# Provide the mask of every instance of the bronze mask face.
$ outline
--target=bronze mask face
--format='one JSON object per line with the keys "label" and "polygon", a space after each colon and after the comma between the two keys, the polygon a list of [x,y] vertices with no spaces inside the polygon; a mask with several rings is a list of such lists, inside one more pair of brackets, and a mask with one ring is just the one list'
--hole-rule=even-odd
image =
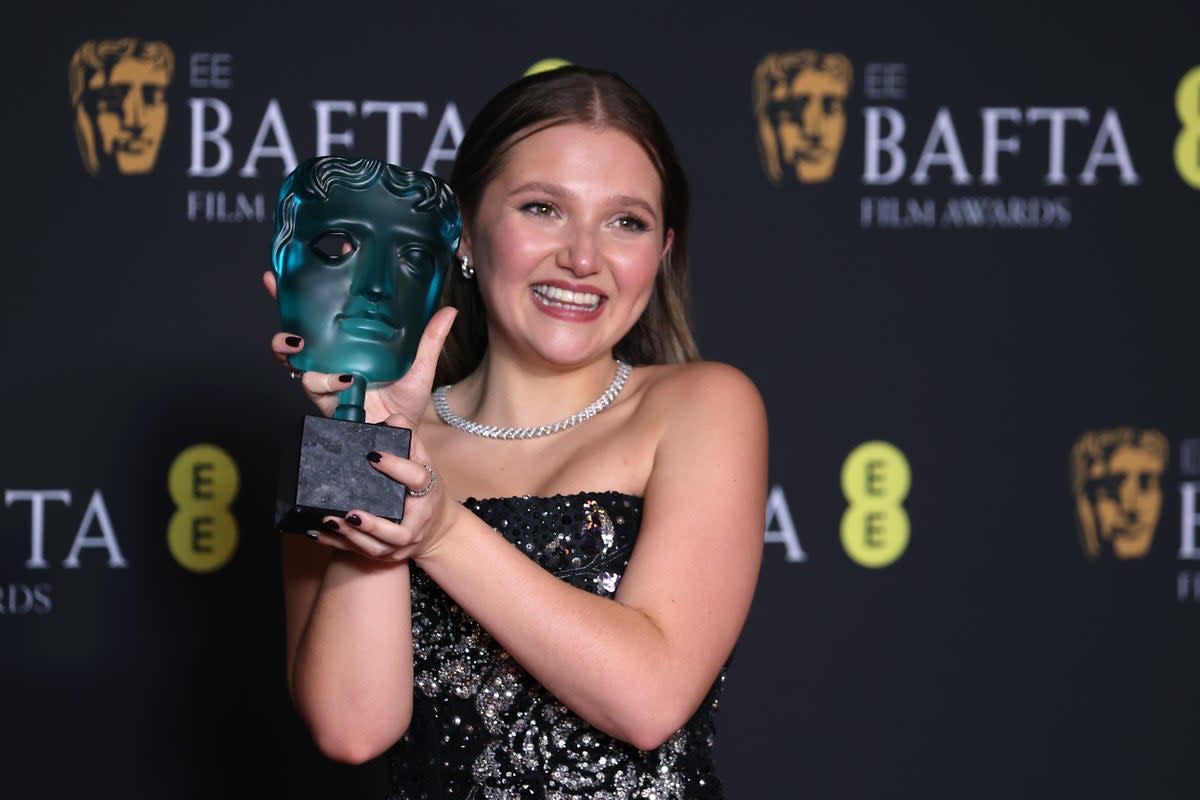
{"label": "bronze mask face", "polygon": [[763,168],[773,183],[780,183],[787,174],[798,182],[811,183],[829,181],[835,168],[846,130],[845,101],[852,84],[852,66],[845,56],[807,50],[791,53],[770,54],[759,64],[754,76],[754,103]]}
{"label": "bronze mask face", "polygon": [[1167,445],[1165,437],[1158,431],[1122,428],[1085,434],[1075,445],[1072,458],[1072,477],[1083,547],[1089,557],[1096,558],[1106,549],[1120,559],[1140,558],[1150,550],[1163,504],[1161,480],[1166,467]]}
{"label": "bronze mask face", "polygon": [[112,168],[124,175],[146,174],[154,168],[167,125],[168,111],[165,92],[173,77],[174,61],[171,49],[161,42],[147,42],[131,39],[88,41],[74,53],[69,69],[71,100],[75,113],[74,123],[81,157],[89,172],[95,175]]}
{"label": "bronze mask face", "polygon": [[299,369],[360,376],[372,384],[399,379],[411,366],[423,329],[438,306],[442,286],[462,232],[458,208],[448,186],[435,176],[373,160],[324,157],[302,162],[285,181],[278,200],[273,255],[282,328],[305,338],[304,350],[290,360]]}

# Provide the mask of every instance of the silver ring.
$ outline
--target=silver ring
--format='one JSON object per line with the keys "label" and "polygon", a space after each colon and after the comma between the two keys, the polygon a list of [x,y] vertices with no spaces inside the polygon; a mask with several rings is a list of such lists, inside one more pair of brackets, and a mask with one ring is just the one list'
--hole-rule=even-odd
{"label": "silver ring", "polygon": [[436,485],[438,481],[438,475],[430,464],[424,464],[422,465],[430,477],[428,484],[420,490],[414,490],[410,488],[408,491],[409,496],[414,497],[422,497],[430,493]]}
{"label": "silver ring", "polygon": [[303,370],[291,369],[290,374],[291,379],[299,379],[303,376],[304,372]]}

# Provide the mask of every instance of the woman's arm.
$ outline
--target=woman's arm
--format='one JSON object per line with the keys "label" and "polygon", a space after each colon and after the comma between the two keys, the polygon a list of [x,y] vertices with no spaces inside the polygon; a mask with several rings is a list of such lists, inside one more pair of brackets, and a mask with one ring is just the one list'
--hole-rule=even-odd
{"label": "woman's arm", "polygon": [[[405,560],[377,561],[362,558],[339,534],[319,531],[317,543],[301,536],[284,536],[283,551],[288,686],[294,703],[320,749],[331,758],[359,764],[381,753],[404,734],[411,720],[413,658],[412,654],[409,567]],[[385,389],[367,392],[367,421],[376,422],[395,412],[419,421],[427,402],[438,356],[456,313],[453,309],[441,309],[431,319],[422,336],[415,359],[405,376]],[[331,414],[341,387],[337,376],[309,373],[303,376],[304,389],[317,407]],[[283,332],[274,338],[272,348],[281,364],[303,348]],[[263,281],[274,297],[274,279],[268,272]],[[417,448],[414,458],[425,455]],[[364,457],[363,469],[370,469]]]}
{"label": "woman's arm", "polygon": [[336,760],[359,764],[378,755],[405,733],[411,717],[413,656],[412,652],[409,571],[408,562],[386,564],[367,560],[358,555],[330,549],[300,536],[284,537],[284,574],[288,684],[293,701],[322,752]]}
{"label": "woman's arm", "polygon": [[[574,588],[544,570],[462,507],[426,552],[412,555],[436,582],[557,698],[598,729],[647,750],[660,745],[694,713],[731,652],[749,610],[760,565],[766,486],[767,421],[759,393],[741,373],[717,364],[690,365],[646,394],[647,412],[659,416],[663,431],[646,489],[641,533],[614,601]],[[364,532],[376,522],[364,520]]]}

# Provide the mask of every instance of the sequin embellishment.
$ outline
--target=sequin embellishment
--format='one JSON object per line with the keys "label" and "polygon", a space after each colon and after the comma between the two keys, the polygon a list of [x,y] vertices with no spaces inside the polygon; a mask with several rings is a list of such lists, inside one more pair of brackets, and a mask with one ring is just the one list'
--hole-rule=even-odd
{"label": "sequin embellishment", "polygon": [[[716,800],[723,796],[712,765],[713,716],[723,679],[719,679],[695,715],[663,745],[647,753],[596,730],[563,705],[527,673],[418,567],[411,572],[414,652],[414,710],[409,732],[388,752],[392,768],[391,800],[440,800],[454,797],[481,800]],[[550,498],[524,497],[466,501],[466,506],[524,554],[561,579],[599,596],[614,596],[637,538],[641,512],[641,498],[608,491]]]}

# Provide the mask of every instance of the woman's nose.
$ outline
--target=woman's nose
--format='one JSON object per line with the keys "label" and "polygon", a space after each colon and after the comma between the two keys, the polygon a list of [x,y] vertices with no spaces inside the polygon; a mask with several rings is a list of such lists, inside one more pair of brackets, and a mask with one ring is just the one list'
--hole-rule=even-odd
{"label": "woman's nose", "polygon": [[598,267],[598,263],[601,257],[599,244],[595,232],[579,226],[573,228],[567,233],[558,257],[558,266],[568,270],[579,276],[596,273]]}

